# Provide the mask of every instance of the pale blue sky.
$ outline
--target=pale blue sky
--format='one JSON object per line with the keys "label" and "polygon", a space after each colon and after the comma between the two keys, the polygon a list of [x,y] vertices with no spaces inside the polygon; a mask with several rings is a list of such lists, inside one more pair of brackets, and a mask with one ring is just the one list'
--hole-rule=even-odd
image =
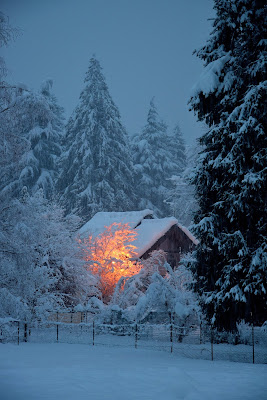
{"label": "pale blue sky", "polygon": [[208,19],[214,17],[213,0],[1,0],[1,10],[9,16],[12,25],[21,29],[22,33],[3,53],[10,71],[9,80],[13,82],[22,82],[32,88],[37,90],[43,80],[50,77],[54,80],[54,91],[61,105],[65,107],[67,118],[76,106],[90,58],[94,52],[101,63],[111,94],[121,113],[122,119],[130,135],[139,131],[145,124],[150,99],[154,96],[160,115],[171,128],[178,121],[188,143],[201,134],[203,129],[188,108],[187,104],[193,84],[197,81],[202,70],[202,62],[192,55],[193,50],[203,45],[206,41],[212,28]]}

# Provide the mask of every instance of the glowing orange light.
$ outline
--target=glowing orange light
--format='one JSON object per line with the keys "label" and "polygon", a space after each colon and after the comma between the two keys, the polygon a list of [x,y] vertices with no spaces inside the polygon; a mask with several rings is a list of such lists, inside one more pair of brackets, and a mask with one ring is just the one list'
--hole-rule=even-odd
{"label": "glowing orange light", "polygon": [[87,263],[86,267],[94,274],[99,277],[100,289],[104,300],[108,301],[112,295],[115,287],[121,277],[129,277],[138,273],[141,268],[139,264],[133,261],[133,258],[136,258],[137,254],[135,250],[137,248],[131,243],[135,240],[137,233],[130,228],[128,224],[115,223],[105,228],[105,231],[97,237],[93,239],[92,235],[83,240],[83,244],[84,258]]}

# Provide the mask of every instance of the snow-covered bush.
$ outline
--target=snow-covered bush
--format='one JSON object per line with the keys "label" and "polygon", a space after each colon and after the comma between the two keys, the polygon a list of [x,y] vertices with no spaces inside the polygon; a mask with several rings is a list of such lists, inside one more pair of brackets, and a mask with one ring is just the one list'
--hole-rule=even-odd
{"label": "snow-covered bush", "polygon": [[170,321],[170,313],[174,322],[180,326],[196,323],[198,319],[198,307],[195,295],[187,288],[192,279],[191,273],[182,266],[173,271],[169,264],[166,261],[165,253],[161,250],[152,252],[150,258],[142,261],[142,268],[140,272],[132,277],[127,279],[123,278],[119,281],[112,300],[113,304],[117,304],[123,309],[127,310],[129,319],[145,322],[165,323]]}
{"label": "snow-covered bush", "polygon": [[73,236],[78,222],[75,216],[70,216],[65,219],[61,208],[55,204],[48,202],[43,196],[41,191],[30,197],[25,187],[21,200],[3,201],[0,211],[0,294],[1,303],[0,317],[10,317],[27,321],[46,316],[48,312],[59,306],[62,307],[76,304],[86,299],[88,287],[92,284],[91,276],[83,267],[83,262],[80,256],[78,245]]}
{"label": "snow-covered bush", "polygon": [[251,344],[252,338],[252,326],[244,321],[245,320],[243,320],[238,323],[237,324],[237,331],[239,338],[240,342],[244,344]]}

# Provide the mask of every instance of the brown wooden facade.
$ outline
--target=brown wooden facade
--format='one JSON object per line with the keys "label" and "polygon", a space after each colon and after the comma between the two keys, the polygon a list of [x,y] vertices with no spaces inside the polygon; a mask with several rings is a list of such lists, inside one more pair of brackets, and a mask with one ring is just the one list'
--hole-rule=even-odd
{"label": "brown wooden facade", "polygon": [[180,229],[178,225],[173,225],[157,242],[152,245],[150,249],[145,252],[140,258],[147,259],[152,251],[157,250],[162,250],[166,253],[167,257],[167,261],[174,269],[179,263],[181,258],[181,254],[186,254],[184,253],[191,252],[195,247],[195,245],[189,237]]}

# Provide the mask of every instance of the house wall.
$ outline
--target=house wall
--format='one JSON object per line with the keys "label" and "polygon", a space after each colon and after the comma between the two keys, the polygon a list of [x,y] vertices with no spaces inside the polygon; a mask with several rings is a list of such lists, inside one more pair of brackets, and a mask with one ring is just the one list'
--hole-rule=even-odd
{"label": "house wall", "polygon": [[193,242],[188,237],[176,224],[163,236],[147,251],[140,258],[147,259],[152,251],[157,250],[162,250],[166,252],[167,257],[167,261],[173,268],[177,266],[180,262],[181,254],[189,252],[193,250],[195,246]]}

